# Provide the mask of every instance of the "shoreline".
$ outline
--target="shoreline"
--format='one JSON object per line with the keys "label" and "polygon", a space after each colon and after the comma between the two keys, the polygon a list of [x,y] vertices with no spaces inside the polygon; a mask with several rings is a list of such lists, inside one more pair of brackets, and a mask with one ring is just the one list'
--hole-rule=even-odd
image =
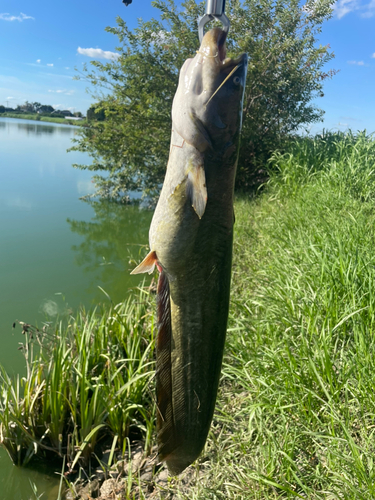
{"label": "shoreline", "polygon": [[15,119],[30,120],[38,122],[43,122],[54,123],[64,125],[75,126],[79,127],[79,126],[87,124],[87,119],[85,119],[78,121],[61,118],[56,117],[56,118],[52,117],[29,114],[24,115],[12,113],[1,113],[0,118],[10,118]]}

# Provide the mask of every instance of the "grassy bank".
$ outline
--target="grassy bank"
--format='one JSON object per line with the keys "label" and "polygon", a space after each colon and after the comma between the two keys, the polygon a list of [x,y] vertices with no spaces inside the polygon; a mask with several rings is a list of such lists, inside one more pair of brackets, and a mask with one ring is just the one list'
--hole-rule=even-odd
{"label": "grassy bank", "polygon": [[270,182],[261,196],[253,200],[238,200],[236,207],[236,226],[231,317],[221,392],[207,453],[210,458],[204,475],[189,498],[256,499],[300,498],[319,499],[375,499],[374,455],[375,407],[375,347],[374,334],[375,312],[375,256],[374,252],[375,230],[374,189],[375,143],[371,137],[329,134],[324,137],[297,141],[287,154],[273,156]]}
{"label": "grassy bank", "polygon": [[23,119],[39,121],[45,122],[58,123],[68,125],[72,125],[77,126],[86,124],[86,119],[78,121],[74,120],[64,119],[66,118],[56,117],[42,116],[38,114],[33,114],[21,113],[23,114],[15,113],[11,113],[7,112],[1,114],[0,117],[6,117],[10,118]]}
{"label": "grassy bank", "polygon": [[[261,194],[253,198],[236,200],[236,211],[232,297],[227,344],[217,408],[205,451],[194,466],[187,491],[184,477],[168,482],[166,494],[185,499],[233,499],[266,500],[306,498],[311,499],[375,499],[375,340],[374,336],[375,316],[375,141],[364,134],[327,134],[322,137],[301,139],[291,144],[287,154],[275,154],[270,165],[270,180]],[[93,358],[88,372],[79,367],[86,366],[80,350],[69,360],[70,386],[75,388],[82,383],[82,373],[86,374],[81,396],[71,400],[78,408],[76,424],[71,427],[71,436],[78,436],[81,423],[82,395],[89,394],[86,405],[93,405],[93,397],[103,386],[110,352],[119,340],[115,335],[113,347],[97,346],[104,358]],[[144,304],[143,312],[127,314],[127,328],[122,335],[142,338],[149,343],[147,332],[153,332],[154,297],[141,301],[133,297],[136,304]],[[18,409],[17,389],[2,402],[3,428],[25,439],[31,427],[15,426],[27,410]],[[88,353],[98,331],[112,331],[116,322],[111,312],[88,337],[77,334],[77,347],[88,338]],[[119,432],[102,417],[86,428],[86,438],[74,449],[84,451],[91,432],[103,423],[112,439]],[[40,396],[43,390],[43,378],[35,376],[42,388],[29,391],[28,411],[45,404]],[[152,415],[152,404],[146,391],[142,389],[139,404],[148,409],[146,415]],[[112,397],[122,404],[121,387],[131,387],[121,380]],[[37,375],[40,364],[52,367],[46,373],[54,373],[53,356],[49,366],[45,360],[32,365]],[[145,373],[152,370],[141,349],[133,355],[143,359]],[[120,353],[118,363],[124,367],[134,357]],[[75,319],[71,331],[81,333],[80,323]],[[14,414],[4,421],[9,407]],[[5,388],[11,386],[4,374]],[[54,399],[56,394],[51,390],[48,397]],[[32,449],[33,438],[25,449]],[[143,495],[147,497],[149,488],[145,488]]]}

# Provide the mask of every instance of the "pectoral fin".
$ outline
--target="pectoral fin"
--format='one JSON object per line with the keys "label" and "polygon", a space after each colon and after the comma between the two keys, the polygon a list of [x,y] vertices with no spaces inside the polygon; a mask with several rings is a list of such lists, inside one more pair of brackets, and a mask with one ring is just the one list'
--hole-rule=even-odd
{"label": "pectoral fin", "polygon": [[192,205],[199,218],[201,219],[205,211],[206,206],[207,202],[207,193],[205,173],[203,166],[199,165],[190,168],[188,172],[187,185],[187,193],[191,200]]}
{"label": "pectoral fin", "polygon": [[212,142],[208,133],[208,132],[202,122],[197,115],[192,109],[174,105],[172,108],[172,118],[173,130],[179,134],[186,142],[196,148],[200,152],[202,153],[209,149],[212,149]]}
{"label": "pectoral fin", "polygon": [[150,275],[154,270],[155,266],[157,263],[157,259],[156,252],[154,251],[150,251],[142,262],[130,273],[131,275],[144,273],[148,272]]}

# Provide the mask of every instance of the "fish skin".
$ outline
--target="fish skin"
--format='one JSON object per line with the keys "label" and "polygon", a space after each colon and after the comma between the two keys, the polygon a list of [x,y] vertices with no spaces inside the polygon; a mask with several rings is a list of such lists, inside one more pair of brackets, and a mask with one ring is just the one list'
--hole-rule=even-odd
{"label": "fish skin", "polygon": [[[158,458],[165,461],[171,474],[178,475],[199,456],[205,444],[213,416],[221,369],[228,317],[230,288],[234,215],[233,208],[233,194],[242,119],[242,106],[248,57],[244,54],[235,60],[225,59],[225,33],[217,27],[205,34],[200,48],[195,57],[186,61],[181,69],[178,88],[172,105],[172,131],[170,155],[165,179],[149,232],[150,252],[146,258],[132,273],[152,272],[156,264],[160,273],[158,287],[158,304],[159,332],[157,341],[156,386],[158,413]],[[214,96],[215,92],[232,70],[232,75]]]}

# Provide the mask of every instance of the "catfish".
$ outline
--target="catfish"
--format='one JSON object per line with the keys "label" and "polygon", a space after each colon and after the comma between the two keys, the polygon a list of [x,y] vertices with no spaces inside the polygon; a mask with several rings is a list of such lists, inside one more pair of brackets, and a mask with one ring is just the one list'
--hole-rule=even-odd
{"label": "catfish", "polygon": [[204,447],[213,417],[221,369],[226,334],[230,293],[234,213],[233,204],[234,186],[242,121],[242,110],[247,68],[247,55],[243,54],[235,59],[226,58],[226,33],[217,27],[206,33],[194,58],[186,60],[180,72],[178,87],[172,104],[172,128],[170,152],[165,179],[149,231],[150,252],[132,274],[159,271],[157,294],[159,327],[156,349],[157,438],[159,459],[165,461],[171,474],[177,475],[196,460]]}

